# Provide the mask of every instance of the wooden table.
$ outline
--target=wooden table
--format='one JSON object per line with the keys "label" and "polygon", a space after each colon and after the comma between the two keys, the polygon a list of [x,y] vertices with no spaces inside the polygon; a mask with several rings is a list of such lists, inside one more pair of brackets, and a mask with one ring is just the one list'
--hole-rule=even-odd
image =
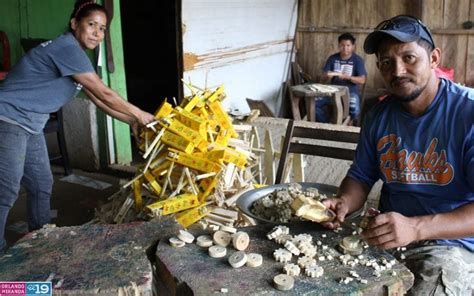
{"label": "wooden table", "polygon": [[[156,257],[157,278],[160,283],[158,293],[166,295],[213,295],[223,288],[228,290],[227,295],[278,295],[282,294],[295,295],[403,295],[413,284],[414,278],[412,273],[403,265],[397,262],[390,270],[382,271],[380,277],[374,277],[373,268],[360,265],[353,267],[345,266],[336,259],[317,262],[324,268],[324,275],[320,278],[310,278],[303,274],[295,278],[295,285],[291,291],[283,292],[276,290],[272,285],[272,280],[274,276],[282,272],[283,263],[276,262],[273,258],[273,250],[283,247],[265,237],[268,232],[274,225],[267,224],[247,228],[239,229],[248,233],[251,241],[249,247],[245,250],[246,254],[253,252],[261,254],[263,258],[263,263],[260,267],[254,268],[244,266],[237,269],[232,268],[227,261],[229,256],[236,251],[231,246],[227,246],[227,255],[223,258],[211,258],[208,254],[206,249],[198,247],[195,243],[187,244],[182,248],[174,248],[170,246],[167,239],[161,239],[157,246]],[[313,236],[313,241],[319,240],[330,248],[335,247],[343,237],[351,233],[350,229],[337,233],[329,231],[314,223],[301,222],[294,224],[290,224],[290,234],[308,233]],[[389,260],[394,258],[386,252],[371,247],[364,250],[364,256],[380,260],[383,256]],[[363,278],[368,280],[367,285],[355,280],[348,284],[339,283],[340,279],[350,276],[349,270],[354,270]],[[195,236],[204,232],[194,231]],[[292,263],[296,263],[296,256],[293,256]],[[327,234],[323,239],[322,234]]]}
{"label": "wooden table", "polygon": [[332,110],[331,123],[338,124],[343,124],[344,119],[348,118],[349,112],[349,101],[350,97],[349,90],[346,86],[332,85],[326,85],[338,90],[334,92],[322,91],[314,88],[310,88],[311,84],[300,85],[292,86],[291,90],[294,96],[292,96],[291,104],[294,120],[301,120],[301,115],[299,107],[300,98],[304,98],[306,106],[308,120],[313,122],[316,120],[315,109],[315,100],[319,97],[331,97],[334,107]]}
{"label": "wooden table", "polygon": [[154,282],[153,278],[154,270],[146,252],[154,249],[160,235],[168,236],[178,232],[178,225],[172,217],[161,218],[146,222],[139,222],[116,225],[87,225],[67,227],[44,228],[27,234],[8,250],[4,256],[0,256],[0,281],[52,281],[53,295],[154,295]]}

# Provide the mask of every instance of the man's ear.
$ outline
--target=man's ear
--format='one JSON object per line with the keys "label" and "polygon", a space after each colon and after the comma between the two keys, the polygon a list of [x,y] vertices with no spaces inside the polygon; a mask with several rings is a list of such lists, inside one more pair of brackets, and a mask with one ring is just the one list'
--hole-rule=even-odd
{"label": "man's ear", "polygon": [[75,31],[77,27],[77,23],[75,18],[73,18],[70,20],[70,24],[73,31]]}
{"label": "man's ear", "polygon": [[441,57],[441,53],[439,48],[434,48],[436,49],[433,49],[430,55],[431,65],[431,67],[432,69],[437,68],[440,63]]}

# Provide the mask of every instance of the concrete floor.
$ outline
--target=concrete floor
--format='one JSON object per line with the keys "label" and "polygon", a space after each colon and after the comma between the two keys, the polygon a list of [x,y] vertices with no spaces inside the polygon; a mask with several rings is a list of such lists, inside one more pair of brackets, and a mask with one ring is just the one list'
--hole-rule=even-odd
{"label": "concrete floor", "polygon": [[[109,173],[90,173],[74,169],[73,174],[77,176],[83,176],[95,180],[110,184],[111,186],[105,189],[97,189],[60,180],[64,177],[64,172],[61,166],[53,166],[52,168],[54,179],[53,191],[51,199],[52,219],[51,223],[60,226],[69,226],[80,225],[87,222],[93,218],[95,208],[106,201],[108,197],[119,190],[120,178]],[[13,244],[27,232],[26,192],[21,191],[19,198],[10,212],[8,217],[5,237],[9,246]],[[58,214],[54,218],[54,213]]]}

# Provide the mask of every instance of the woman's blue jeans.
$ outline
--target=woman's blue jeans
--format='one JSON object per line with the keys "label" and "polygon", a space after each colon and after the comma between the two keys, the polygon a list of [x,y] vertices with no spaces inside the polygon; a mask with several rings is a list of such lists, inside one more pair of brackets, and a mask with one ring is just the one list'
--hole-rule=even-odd
{"label": "woman's blue jeans", "polygon": [[53,181],[44,134],[31,134],[19,126],[1,121],[0,122],[0,254],[6,249],[6,242],[4,236],[6,223],[9,211],[13,206],[18,197],[21,184],[26,189],[27,195],[27,203],[28,225],[30,231],[41,228],[45,224],[50,223],[50,198],[52,190]]}

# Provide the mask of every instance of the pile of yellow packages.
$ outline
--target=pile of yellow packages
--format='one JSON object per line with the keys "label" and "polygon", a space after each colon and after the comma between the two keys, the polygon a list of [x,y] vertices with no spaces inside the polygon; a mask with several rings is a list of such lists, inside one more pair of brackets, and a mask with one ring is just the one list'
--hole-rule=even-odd
{"label": "pile of yellow packages", "polygon": [[[233,125],[231,119],[223,109],[221,102],[225,97],[223,85],[214,90],[199,90],[191,86],[194,93],[185,99],[180,106],[173,108],[171,104],[165,101],[154,114],[157,120],[147,126],[141,135],[140,149],[146,162],[143,167],[139,167],[137,176],[125,186],[132,185],[133,197],[136,211],[142,211],[151,217],[172,214],[176,214],[176,219],[183,227],[187,227],[203,218],[210,212],[209,205],[217,205],[222,206],[226,198],[224,193],[225,189],[235,192],[253,186],[254,181],[250,169],[258,161],[253,155],[251,149],[245,149],[246,145],[251,148],[251,144],[238,139],[239,134]],[[238,190],[231,189],[238,186]]]}

